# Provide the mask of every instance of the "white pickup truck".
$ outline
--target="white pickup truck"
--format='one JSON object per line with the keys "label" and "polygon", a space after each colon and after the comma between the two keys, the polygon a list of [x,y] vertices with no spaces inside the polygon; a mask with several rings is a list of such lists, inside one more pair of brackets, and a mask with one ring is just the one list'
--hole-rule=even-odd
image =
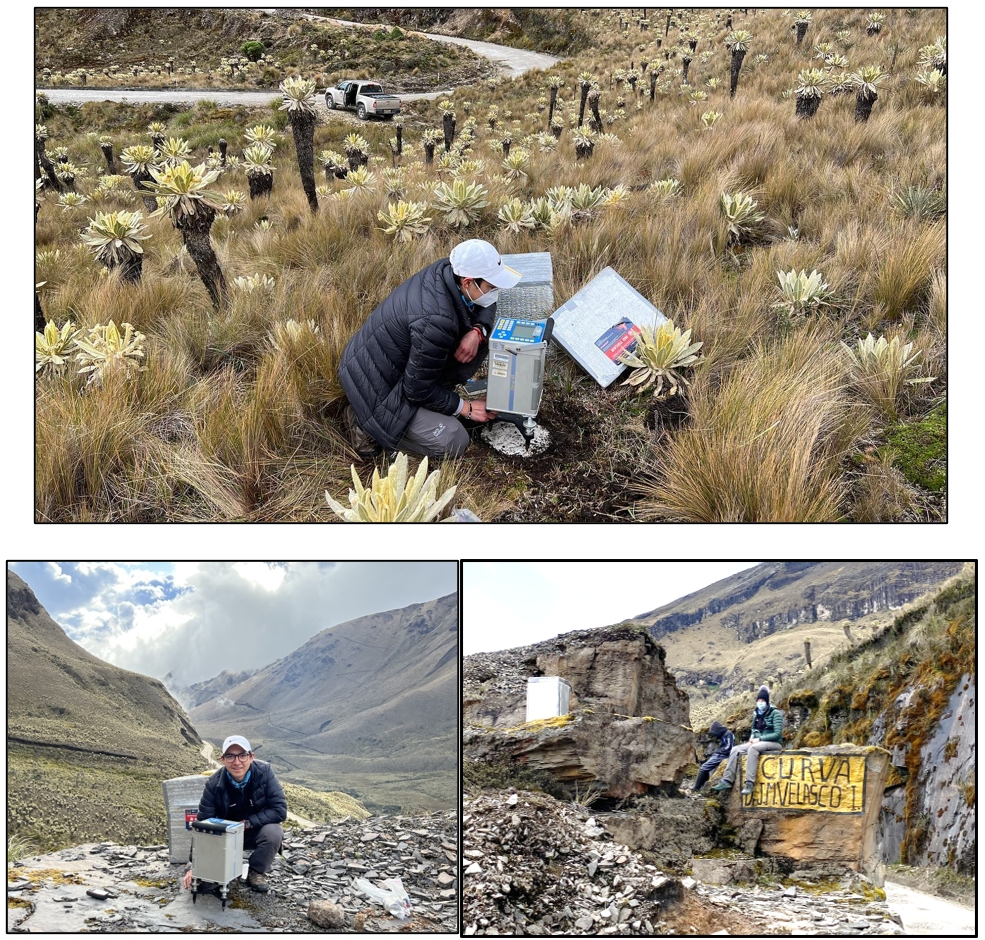
{"label": "white pickup truck", "polygon": [[342,108],[355,111],[360,120],[366,120],[373,115],[389,120],[400,111],[401,103],[398,97],[385,94],[381,85],[377,82],[360,80],[343,80],[335,87],[327,89],[325,95],[325,102],[328,109]]}

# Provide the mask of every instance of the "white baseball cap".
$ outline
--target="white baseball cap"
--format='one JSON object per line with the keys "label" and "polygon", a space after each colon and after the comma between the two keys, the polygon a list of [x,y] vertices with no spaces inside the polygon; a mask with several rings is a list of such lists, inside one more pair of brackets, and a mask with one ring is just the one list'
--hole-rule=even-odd
{"label": "white baseball cap", "polygon": [[449,257],[454,273],[459,276],[485,280],[497,288],[505,289],[512,288],[521,279],[521,273],[503,264],[501,256],[494,246],[485,240],[471,239],[458,244],[452,250]]}
{"label": "white baseball cap", "polygon": [[252,749],[248,741],[244,736],[234,735],[226,738],[223,744],[221,753],[225,755],[231,745],[238,745],[247,752],[251,752]]}

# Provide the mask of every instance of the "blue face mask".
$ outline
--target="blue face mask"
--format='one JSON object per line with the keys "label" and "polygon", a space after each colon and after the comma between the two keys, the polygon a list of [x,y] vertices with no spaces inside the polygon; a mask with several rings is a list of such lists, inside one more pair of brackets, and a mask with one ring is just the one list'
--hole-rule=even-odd
{"label": "blue face mask", "polygon": [[762,713],[766,711],[767,705],[765,702],[759,701],[756,706],[758,712]]}

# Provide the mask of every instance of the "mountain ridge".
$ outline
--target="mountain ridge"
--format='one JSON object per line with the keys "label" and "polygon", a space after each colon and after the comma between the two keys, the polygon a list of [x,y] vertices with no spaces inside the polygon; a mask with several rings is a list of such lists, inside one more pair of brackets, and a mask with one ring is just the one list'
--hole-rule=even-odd
{"label": "mountain ridge", "polygon": [[[309,785],[331,779],[333,787],[352,793],[371,809],[440,809],[454,802],[457,743],[457,666],[458,594],[454,593],[434,600],[356,618],[321,630],[299,648],[193,708],[190,714],[201,732],[218,741],[235,730],[264,746],[264,759],[270,760],[282,777]],[[386,779],[387,772],[371,767],[382,760],[400,779],[399,786]],[[198,685],[217,689],[219,677]],[[388,795],[372,791],[381,785]]]}

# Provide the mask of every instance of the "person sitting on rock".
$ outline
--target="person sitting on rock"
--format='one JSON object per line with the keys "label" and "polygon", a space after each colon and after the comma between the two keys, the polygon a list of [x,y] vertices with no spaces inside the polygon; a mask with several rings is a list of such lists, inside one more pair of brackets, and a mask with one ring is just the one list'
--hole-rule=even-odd
{"label": "person sitting on rock", "polygon": [[700,791],[716,767],[730,756],[734,743],[734,735],[727,727],[716,720],[712,722],[709,732],[713,738],[717,738],[718,746],[714,751],[700,767],[695,783],[689,788],[690,792],[696,793]]}
{"label": "person sitting on rock", "polygon": [[783,712],[770,704],[767,686],[762,686],[758,694],[749,743],[733,747],[722,780],[711,788],[716,791],[728,790],[732,787],[735,779],[738,759],[741,753],[746,755],[746,781],[741,791],[742,796],[752,794],[757,772],[760,753],[782,750]]}
{"label": "person sitting on rock", "polygon": [[[287,818],[286,796],[269,763],[255,760],[248,739],[235,734],[224,740],[222,754],[223,768],[215,772],[206,783],[198,810],[198,819],[218,818],[244,822],[244,849],[254,849],[249,861],[247,884],[255,891],[265,893],[269,890],[267,875],[283,840],[283,830],[280,824]],[[184,877],[184,888],[190,888],[193,874],[190,867]]]}

